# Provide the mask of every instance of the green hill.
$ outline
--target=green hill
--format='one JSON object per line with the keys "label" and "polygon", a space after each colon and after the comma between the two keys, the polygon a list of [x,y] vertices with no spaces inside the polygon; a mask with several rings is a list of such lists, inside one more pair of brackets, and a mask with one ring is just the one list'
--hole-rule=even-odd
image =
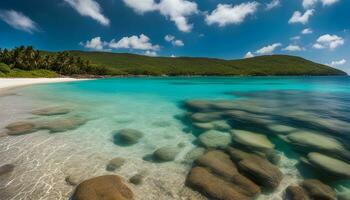
{"label": "green hill", "polygon": [[151,57],[133,54],[120,53],[98,52],[70,51],[70,55],[78,56],[85,60],[89,60],[94,65],[98,67],[106,67],[109,75],[217,75],[221,76],[230,75],[346,75],[346,73],[340,70],[332,68],[328,66],[316,63],[299,57],[283,55],[259,56],[247,59],[231,60],[227,60],[207,58],[179,57],[175,58],[165,57]]}

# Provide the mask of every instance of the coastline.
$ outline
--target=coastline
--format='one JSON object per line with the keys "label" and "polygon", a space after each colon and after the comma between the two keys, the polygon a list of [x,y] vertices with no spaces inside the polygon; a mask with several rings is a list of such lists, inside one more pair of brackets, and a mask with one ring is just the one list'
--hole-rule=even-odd
{"label": "coastline", "polygon": [[67,78],[0,78],[0,92],[18,87],[26,86],[30,85],[39,84],[50,83],[69,82],[80,81],[85,80],[89,80],[91,79],[87,79]]}

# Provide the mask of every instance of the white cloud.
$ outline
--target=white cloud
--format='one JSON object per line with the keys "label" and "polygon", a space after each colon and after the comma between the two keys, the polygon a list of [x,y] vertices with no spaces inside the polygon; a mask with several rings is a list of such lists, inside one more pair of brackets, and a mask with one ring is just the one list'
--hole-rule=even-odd
{"label": "white cloud", "polygon": [[313,7],[319,2],[321,2],[323,6],[329,6],[334,4],[335,3],[339,2],[339,0],[303,0],[303,3],[302,4],[305,9]]}
{"label": "white cloud", "polygon": [[281,5],[281,4],[280,0],[271,0],[271,2],[266,4],[266,10],[270,10],[277,7]]}
{"label": "white cloud", "polygon": [[19,30],[25,31],[31,33],[38,30],[37,24],[32,20],[31,19],[20,12],[19,12],[12,10],[0,10],[0,19],[7,23],[8,24],[12,27]]}
{"label": "white cloud", "polygon": [[177,57],[173,54],[169,57],[174,58],[175,58]]}
{"label": "white cloud", "polygon": [[124,2],[127,6],[132,8],[137,12],[141,14],[146,12],[153,11],[157,10],[157,5],[154,0],[123,0]]}
{"label": "white cloud", "polygon": [[143,34],[139,35],[141,36],[136,36],[124,37],[118,41],[117,41],[114,39],[108,43],[108,46],[111,48],[118,49],[122,48],[126,49],[145,50],[150,50],[155,51],[159,50],[160,46],[158,45],[153,45],[150,41],[149,37]]}
{"label": "white cloud", "polygon": [[313,7],[317,2],[319,0],[303,0],[303,3],[302,4],[305,9]]}
{"label": "white cloud", "polygon": [[339,66],[344,65],[347,61],[344,59],[340,59],[342,60],[333,61],[329,64],[327,65],[334,66]]}
{"label": "white cloud", "polygon": [[167,35],[163,38],[168,42],[172,42],[170,43],[174,46],[184,46],[184,45],[183,41],[175,38],[175,36],[171,35]]}
{"label": "white cloud", "polygon": [[101,39],[101,37],[94,37],[96,38],[92,38],[91,40],[84,42],[86,43],[81,42],[80,44],[82,45],[86,48],[97,50],[103,50],[104,44],[104,43]]}
{"label": "white cloud", "polygon": [[246,53],[244,57],[245,58],[250,58],[254,57],[254,54],[253,53],[249,51],[249,52]]}
{"label": "white cloud", "polygon": [[217,24],[222,27],[223,26],[225,26],[229,24],[239,24],[243,22],[248,15],[252,15],[253,14],[257,11],[258,3],[254,1],[255,2],[251,2],[243,3],[238,5],[224,4],[218,4],[216,9],[209,14],[206,15],[206,19],[205,19],[208,25]]}
{"label": "white cloud", "polygon": [[280,47],[281,46],[283,45],[280,43],[275,43],[270,45],[269,45],[262,48],[256,51],[256,53],[261,55],[272,54],[276,48]]}
{"label": "white cloud", "polygon": [[295,45],[291,44],[281,50],[286,51],[302,51],[305,49],[303,48],[298,45]]}
{"label": "white cloud", "polygon": [[304,34],[312,34],[313,32],[313,30],[309,28],[305,28],[307,29],[303,29],[301,33]]}
{"label": "white cloud", "polygon": [[291,37],[290,40],[300,40],[301,38],[301,36],[293,36],[295,37]]}
{"label": "white cloud", "polygon": [[321,1],[324,7],[325,6],[329,6],[333,4],[338,2],[340,0],[321,0]]}
{"label": "white cloud", "polygon": [[313,9],[309,9],[308,11],[307,9],[303,15],[301,12],[297,11],[294,12],[292,16],[289,20],[289,22],[290,24],[297,23],[307,24],[309,20],[310,17],[314,14],[314,10]]}
{"label": "white cloud", "polygon": [[66,2],[73,8],[81,15],[90,17],[98,22],[103,25],[107,26],[110,24],[110,20],[102,14],[102,10],[99,4],[94,0],[63,0]]}
{"label": "white cloud", "polygon": [[147,51],[146,50],[144,54],[147,56],[149,56],[153,57],[158,56],[157,52],[148,50]]}
{"label": "white cloud", "polygon": [[137,0],[123,0],[125,4],[133,9],[138,13],[141,13],[153,11],[158,11],[164,16],[168,18],[176,24],[177,28],[181,31],[186,32],[190,32],[193,26],[193,25],[188,23],[187,17],[194,14],[198,13],[197,3],[186,0],[162,0],[158,3],[153,0],[147,0],[143,1]]}
{"label": "white cloud", "polygon": [[333,50],[339,46],[343,45],[345,42],[343,38],[339,36],[335,35],[326,34],[319,37],[316,42],[316,43],[312,46],[317,49],[322,49],[327,48],[331,50]]}

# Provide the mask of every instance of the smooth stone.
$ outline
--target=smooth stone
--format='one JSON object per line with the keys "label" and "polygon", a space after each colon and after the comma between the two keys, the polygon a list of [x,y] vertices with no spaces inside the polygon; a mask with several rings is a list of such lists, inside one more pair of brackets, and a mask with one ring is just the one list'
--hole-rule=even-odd
{"label": "smooth stone", "polygon": [[52,133],[63,132],[76,129],[81,126],[85,124],[87,121],[86,119],[78,117],[72,117],[70,118],[66,118],[53,120],[48,122],[44,122],[40,127],[40,129],[46,129],[50,131]]}
{"label": "smooth stone", "polygon": [[287,187],[286,192],[287,199],[292,200],[310,200],[310,199],[307,194],[305,190],[302,187],[298,186],[293,186],[291,185]]}
{"label": "smooth stone", "polygon": [[312,179],[308,179],[310,180],[304,180],[301,185],[307,191],[309,195],[312,199],[323,200],[337,200],[336,195],[332,188],[318,180]]}
{"label": "smooth stone", "polygon": [[249,177],[256,183],[269,189],[274,189],[278,187],[283,177],[282,172],[275,166],[268,161],[268,160],[254,154],[250,154],[242,151],[231,148],[228,148],[228,151],[231,157],[231,159],[235,161],[240,171],[245,175]]}
{"label": "smooth stone", "polygon": [[231,126],[224,120],[218,120],[216,121],[201,123],[193,123],[193,126],[199,129],[205,130],[209,130],[213,129],[221,131],[231,130]]}
{"label": "smooth stone", "polygon": [[124,164],[126,160],[123,158],[118,157],[116,158],[115,158],[109,161],[109,163],[107,165],[106,170],[109,171],[114,171],[119,168]]}
{"label": "smooth stone", "polygon": [[197,159],[205,153],[206,149],[201,147],[197,147],[193,149],[188,152],[185,157],[185,161],[187,162],[191,162]]}
{"label": "smooth stone", "polygon": [[234,141],[240,144],[253,149],[260,150],[264,151],[273,149],[275,146],[274,144],[270,142],[270,141],[265,135],[261,134],[254,133],[249,131],[239,130],[236,130],[232,131],[232,137]]}
{"label": "smooth stone", "polygon": [[180,150],[176,147],[162,147],[158,149],[153,153],[153,156],[156,160],[164,162],[173,161],[176,157]]}
{"label": "smooth stone", "polygon": [[249,200],[250,198],[240,193],[236,190],[234,189],[233,185],[229,182],[225,181],[214,175],[208,170],[202,167],[195,167],[193,168],[192,168],[186,180],[186,184],[190,187],[198,191],[202,194],[207,196],[210,198],[222,200]]}
{"label": "smooth stone", "polygon": [[51,108],[46,108],[33,111],[32,114],[37,115],[48,116],[57,115],[61,115],[68,114],[70,111],[70,109],[59,107],[49,107]]}
{"label": "smooth stone", "polygon": [[24,122],[18,122],[12,123],[6,126],[7,131],[8,130],[7,134],[10,135],[20,135],[32,133],[36,131],[37,131],[36,126],[34,123],[30,122],[22,121]]}
{"label": "smooth stone", "polygon": [[228,133],[214,130],[210,130],[201,134],[198,138],[200,144],[207,148],[226,148],[231,142],[231,135]]}
{"label": "smooth stone", "polygon": [[144,175],[140,174],[136,174],[130,178],[129,181],[131,183],[135,185],[138,185],[142,184],[144,177]]}
{"label": "smooth stone", "polygon": [[15,166],[12,164],[6,164],[1,166],[0,167],[0,176],[2,176],[2,175],[10,173],[14,170]]}
{"label": "smooth stone", "polygon": [[194,122],[209,122],[219,120],[221,120],[223,113],[219,112],[210,112],[206,113],[195,113],[191,115],[191,120]]}
{"label": "smooth stone", "polygon": [[309,162],[313,166],[327,173],[330,173],[338,177],[343,178],[350,178],[350,164],[347,163],[341,160],[324,155],[316,152],[313,152],[308,154],[307,158]]}
{"label": "smooth stone", "polygon": [[138,141],[142,138],[144,134],[140,131],[133,129],[121,129],[123,130],[119,130],[117,134],[119,138],[120,142],[121,142],[128,145],[132,145],[138,143]]}
{"label": "smooth stone", "polygon": [[129,189],[127,185],[125,185],[121,177],[114,175],[106,175],[97,177],[84,181],[78,185],[73,195],[72,199],[75,200],[132,200],[134,197],[133,192]]}
{"label": "smooth stone", "polygon": [[211,101],[201,100],[189,100],[185,102],[185,106],[191,110],[194,111],[206,111],[211,109],[210,102]]}
{"label": "smooth stone", "polygon": [[308,132],[301,131],[299,132],[292,133],[288,135],[287,136],[287,140],[289,140],[292,144],[305,149],[322,150],[331,152],[335,152],[337,153],[345,151],[344,147],[340,142],[335,139],[331,137],[320,134]]}
{"label": "smooth stone", "polygon": [[215,151],[210,151],[206,153],[200,157],[195,161],[196,164],[210,169],[213,172],[225,178],[230,179],[235,175],[239,173],[235,165],[231,160],[229,154],[228,156],[225,152],[218,150],[213,150]]}
{"label": "smooth stone", "polygon": [[282,134],[286,134],[297,131],[298,129],[295,128],[290,126],[277,124],[270,124],[272,125],[268,125],[268,127],[271,131]]}

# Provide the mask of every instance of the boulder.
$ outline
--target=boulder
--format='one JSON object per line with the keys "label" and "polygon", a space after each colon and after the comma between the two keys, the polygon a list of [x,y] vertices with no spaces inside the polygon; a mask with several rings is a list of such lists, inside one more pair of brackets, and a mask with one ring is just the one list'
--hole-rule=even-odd
{"label": "boulder", "polygon": [[211,101],[201,100],[189,100],[185,102],[185,105],[189,110],[198,112],[207,111],[211,109],[210,102]]}
{"label": "boulder", "polygon": [[125,159],[123,158],[117,157],[113,159],[109,161],[109,162],[106,167],[106,170],[109,171],[114,171],[118,168],[119,168],[125,163]]}
{"label": "boulder", "polygon": [[84,181],[78,185],[72,197],[73,200],[132,200],[134,195],[132,191],[124,184],[122,178],[118,176],[114,175],[107,175],[103,176],[97,177]]}
{"label": "boulder", "polygon": [[198,138],[200,144],[207,148],[224,148],[228,146],[231,142],[231,136],[229,133],[225,132],[218,131],[214,130],[210,130],[201,134]]}
{"label": "boulder", "polygon": [[129,181],[131,183],[135,185],[139,185],[142,184],[144,177],[144,175],[142,174],[136,174],[130,178]]}
{"label": "boulder", "polygon": [[138,143],[138,141],[142,138],[144,134],[140,131],[133,129],[121,129],[123,130],[119,130],[117,134],[116,134],[114,138],[116,140],[114,141],[119,140],[120,143],[128,145],[132,145]]}
{"label": "boulder", "polygon": [[191,163],[193,161],[197,159],[204,154],[206,150],[204,150],[206,149],[201,147],[197,147],[193,149],[188,152],[185,157],[185,162]]}
{"label": "boulder", "polygon": [[345,151],[345,149],[343,145],[337,140],[329,136],[324,135],[319,133],[315,133],[302,131],[298,131],[287,135],[287,139],[291,144],[296,146],[297,147],[302,150],[311,151],[315,150],[326,151],[330,152],[337,153]]}
{"label": "boulder", "polygon": [[191,115],[191,120],[194,122],[209,122],[219,120],[221,120],[223,113],[219,112],[210,112],[206,113],[195,113]]}
{"label": "boulder", "polygon": [[207,122],[197,123],[199,122],[193,123],[193,126],[199,129],[204,130],[209,130],[213,129],[221,131],[230,130],[231,128],[231,126],[224,120],[219,120],[215,121]]}
{"label": "boulder", "polygon": [[79,117],[71,117],[67,118],[57,119],[42,123],[39,128],[42,129],[46,129],[50,131],[52,133],[63,132],[76,129],[81,126],[85,124],[87,121],[86,119]]}
{"label": "boulder", "polygon": [[260,151],[265,151],[270,150],[274,148],[274,144],[270,142],[270,141],[265,135],[261,134],[254,133],[249,131],[239,130],[236,130],[232,131],[232,137],[234,141],[242,145],[251,149]]}
{"label": "boulder", "polygon": [[338,159],[321,154],[316,152],[313,152],[308,154],[307,158],[310,164],[316,168],[320,170],[325,172],[327,174],[329,173],[333,175],[344,179],[349,178],[350,178],[350,164]]}
{"label": "boulder", "polygon": [[51,108],[46,108],[33,111],[32,114],[37,115],[48,116],[57,115],[61,115],[68,114],[70,111],[70,109],[61,107],[49,107]]}
{"label": "boulder", "polygon": [[304,180],[301,185],[307,192],[312,199],[323,200],[336,200],[336,194],[333,190],[332,188],[318,180],[312,179],[308,179],[310,180]]}
{"label": "boulder", "polygon": [[268,127],[272,132],[280,134],[286,134],[294,132],[298,130],[297,128],[285,125],[275,124],[270,124],[272,125],[268,125]]}
{"label": "boulder", "polygon": [[35,132],[37,129],[35,124],[31,122],[21,121],[23,122],[18,122],[12,123],[6,126],[7,131],[8,130],[7,134],[10,135],[21,135]]}
{"label": "boulder", "polygon": [[232,148],[228,148],[228,151],[231,157],[231,159],[235,161],[240,171],[245,175],[249,177],[256,183],[268,189],[273,189],[277,188],[283,177],[282,173],[277,167],[272,164],[266,159],[256,155],[245,152]]}
{"label": "boulder", "polygon": [[14,170],[15,166],[11,164],[6,164],[1,166],[0,167],[0,176],[2,176],[2,175],[10,173]]}
{"label": "boulder", "polygon": [[209,197],[210,198],[212,198],[220,200],[249,200],[250,198],[242,194],[235,190],[231,183],[221,179],[210,172],[209,170],[202,167],[195,167],[193,168],[192,168],[186,180],[186,184],[190,187],[194,189],[199,191],[200,193]]}
{"label": "boulder", "polygon": [[158,161],[164,162],[173,161],[176,157],[180,150],[176,147],[162,147],[158,149],[153,153],[153,155],[154,159]]}
{"label": "boulder", "polygon": [[293,186],[291,185],[287,187],[286,192],[287,199],[292,200],[310,200],[310,199],[307,194],[305,190],[302,187],[298,186]]}
{"label": "boulder", "polygon": [[199,165],[208,168],[213,172],[227,179],[231,179],[234,175],[238,174],[238,171],[235,165],[231,160],[229,155],[228,155],[222,151],[218,150],[213,150],[215,151],[210,151],[203,155],[195,161],[197,165]]}

